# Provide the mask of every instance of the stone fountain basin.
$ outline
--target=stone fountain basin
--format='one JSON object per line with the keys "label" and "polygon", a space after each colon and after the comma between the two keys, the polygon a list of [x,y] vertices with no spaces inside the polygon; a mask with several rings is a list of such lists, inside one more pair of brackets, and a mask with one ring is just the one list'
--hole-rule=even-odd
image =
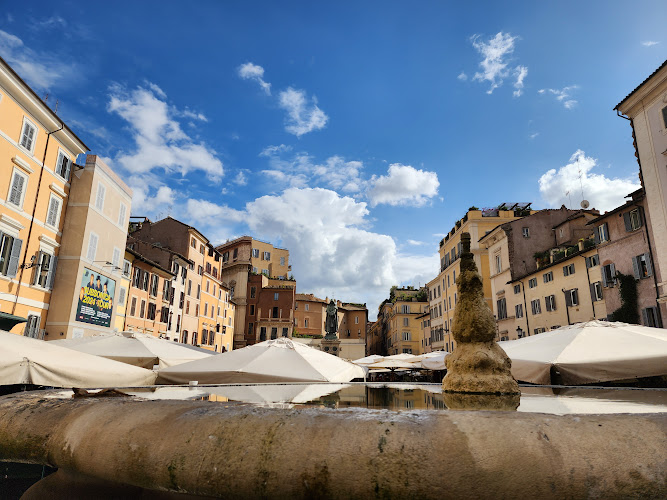
{"label": "stone fountain basin", "polygon": [[353,498],[495,498],[499,497],[582,498],[667,498],[667,416],[663,413],[573,414],[560,415],[524,412],[461,411],[407,409],[403,411],[300,405],[274,407],[227,401],[218,396],[216,400],[149,399],[141,397],[71,397],[71,391],[37,391],[0,397],[0,460],[44,464],[92,477],[145,488],[233,498]]}

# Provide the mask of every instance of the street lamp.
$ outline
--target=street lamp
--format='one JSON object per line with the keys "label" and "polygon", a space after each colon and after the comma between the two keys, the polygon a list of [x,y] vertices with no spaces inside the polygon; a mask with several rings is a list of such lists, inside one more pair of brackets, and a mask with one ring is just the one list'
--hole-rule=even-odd
{"label": "street lamp", "polygon": [[519,338],[519,339],[523,337],[523,331],[519,325],[516,330],[517,334],[517,338]]}

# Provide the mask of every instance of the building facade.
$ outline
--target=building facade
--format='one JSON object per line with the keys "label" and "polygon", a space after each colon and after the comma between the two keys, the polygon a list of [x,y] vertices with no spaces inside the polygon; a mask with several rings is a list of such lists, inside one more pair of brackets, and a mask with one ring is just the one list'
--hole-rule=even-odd
{"label": "building facade", "polygon": [[610,316],[622,307],[619,273],[633,277],[636,288],[637,309],[635,318],[624,318],[634,322],[653,327],[662,327],[667,310],[664,302],[660,300],[659,291],[660,276],[655,261],[656,250],[653,245],[650,215],[646,207],[646,201],[643,188],[629,195],[631,199],[625,204],[590,221],[589,225],[594,231],[602,274],[602,283],[607,306],[607,311]]}
{"label": "building facade", "polygon": [[289,281],[270,279],[262,274],[251,274],[248,279],[246,295],[247,299],[247,315],[246,319],[247,331],[245,338],[246,345],[250,345],[279,337],[292,337],[294,322],[295,296],[295,286]]}
{"label": "building facade", "polygon": [[[88,154],[84,168],[76,166],[71,181],[71,189],[65,217],[58,266],[55,274],[54,291],[46,325],[47,339],[75,338],[114,331],[118,328],[116,318],[119,311],[118,304],[124,304],[128,289],[123,292],[123,277],[125,249],[132,191],[98,156]],[[120,311],[124,314],[122,305]]]}
{"label": "building facade", "polygon": [[619,115],[630,120],[636,155],[639,165],[639,175],[641,184],[645,191],[645,211],[652,228],[652,243],[654,247],[654,270],[657,274],[657,293],[659,304],[667,304],[667,278],[661,275],[667,268],[667,60],[652,74],[618,104],[615,109]]}
{"label": "building facade", "polygon": [[61,246],[66,208],[70,194],[72,167],[78,155],[85,153],[89,149],[15,72],[4,60],[0,58],[0,200],[0,314],[9,314],[25,318],[27,322],[15,326],[11,332],[39,338],[44,337]]}

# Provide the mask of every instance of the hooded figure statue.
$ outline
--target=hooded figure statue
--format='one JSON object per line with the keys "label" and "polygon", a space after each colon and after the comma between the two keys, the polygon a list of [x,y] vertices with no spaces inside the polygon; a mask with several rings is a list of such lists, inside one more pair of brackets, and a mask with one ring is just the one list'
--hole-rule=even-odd
{"label": "hooded figure statue", "polygon": [[337,308],[333,298],[327,306],[326,311],[325,332],[326,334],[325,339],[335,339],[338,328]]}

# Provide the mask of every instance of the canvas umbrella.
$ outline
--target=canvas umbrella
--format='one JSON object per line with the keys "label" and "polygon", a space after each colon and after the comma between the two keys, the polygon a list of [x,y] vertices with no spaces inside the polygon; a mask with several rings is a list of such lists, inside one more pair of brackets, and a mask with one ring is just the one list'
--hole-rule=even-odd
{"label": "canvas umbrella", "polygon": [[215,354],[210,351],[154,337],[150,335],[127,332],[123,334],[98,335],[76,339],[67,339],[51,341],[51,343],[64,347],[145,368],[152,369],[155,364],[163,368],[204,358]]}
{"label": "canvas umbrella", "polygon": [[54,343],[30,338],[0,330],[0,385],[29,384],[58,387],[101,388],[108,387],[152,385],[157,375],[151,371],[54,345]]}
{"label": "canvas umbrella", "polygon": [[445,358],[449,353],[446,351],[436,351],[434,352],[428,353],[418,356],[416,361],[422,369],[435,370],[446,370],[445,362]]}
{"label": "canvas umbrella", "polygon": [[537,335],[516,340],[499,342],[512,361],[512,373],[517,380],[539,384],[549,384],[551,368],[555,367],[560,373],[563,384],[584,384],[667,375],[667,330],[615,322],[591,321],[564,327]]}
{"label": "canvas umbrella", "polygon": [[378,355],[372,354],[374,355],[366,356],[366,357],[355,360],[352,361],[352,363],[362,366],[367,366],[374,363],[384,359],[384,357],[380,355]]}
{"label": "canvas umbrella", "polygon": [[348,382],[355,378],[364,378],[366,371],[361,367],[334,356],[286,338],[273,339],[215,356],[167,368],[159,371],[158,378],[159,383],[187,383],[191,381],[207,384],[241,383],[292,382]]}

